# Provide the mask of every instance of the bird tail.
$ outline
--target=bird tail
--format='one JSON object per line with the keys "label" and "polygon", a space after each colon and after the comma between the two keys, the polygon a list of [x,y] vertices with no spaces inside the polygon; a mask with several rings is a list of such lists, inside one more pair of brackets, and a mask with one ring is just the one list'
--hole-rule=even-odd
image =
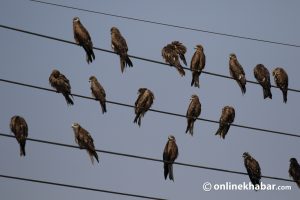
{"label": "bird tail", "polygon": [[94,55],[93,48],[92,47],[88,47],[84,45],[83,46],[83,47],[86,53],[86,60],[88,64],[91,63],[92,63],[92,62],[95,58],[95,53]]}
{"label": "bird tail", "polygon": [[225,139],[225,137],[229,130],[230,126],[231,125],[222,125],[220,124],[219,128],[215,134],[216,135],[220,135],[221,138]]}
{"label": "bird tail", "polygon": [[184,54],[179,54],[180,58],[183,62],[186,66],[187,64],[187,62],[185,58]]}
{"label": "bird tail", "polygon": [[193,135],[193,131],[194,123],[193,119],[188,119],[188,124],[186,130],[185,134],[186,133],[190,132],[189,133],[192,137]]}
{"label": "bird tail", "polygon": [[137,113],[134,119],[134,123],[137,123],[140,127],[141,125],[141,114],[139,113]]}
{"label": "bird tail", "polygon": [[243,96],[246,92],[246,81],[240,81],[242,82],[238,81],[238,83],[241,89]]}
{"label": "bird tail", "polygon": [[106,103],[104,102],[102,103],[100,102],[101,107],[103,115],[106,111],[107,113],[106,107]]}
{"label": "bird tail", "polygon": [[183,68],[178,61],[178,65],[177,63],[175,66],[177,70],[180,74],[181,76],[185,76],[185,72]]}
{"label": "bird tail", "polygon": [[169,179],[173,181],[174,181],[173,170],[173,165],[172,164],[168,164],[169,175]]}
{"label": "bird tail", "polygon": [[96,151],[94,150],[88,150],[88,151],[92,164],[94,164],[94,156],[95,158],[99,164],[99,159]]}
{"label": "bird tail", "polygon": [[65,98],[68,105],[74,105],[74,103],[70,97],[69,94],[63,94]]}
{"label": "bird tail", "polygon": [[201,72],[200,73],[196,72],[193,72],[192,77],[192,79],[191,86],[195,85],[194,86],[199,88],[200,87],[199,80],[199,76]]}
{"label": "bird tail", "polygon": [[26,143],[26,139],[21,139],[20,142],[20,156],[25,156],[26,155],[25,148]]}
{"label": "bird tail", "polygon": [[265,100],[268,96],[271,100],[272,99],[272,95],[271,90],[268,86],[268,88],[263,88],[264,98]]}
{"label": "bird tail", "polygon": [[133,67],[133,64],[128,55],[126,55],[126,60],[125,58],[126,64],[127,65],[130,67]]}
{"label": "bird tail", "polygon": [[287,89],[282,89],[283,97],[283,102],[286,103],[287,101]]}
{"label": "bird tail", "polygon": [[164,176],[165,180],[166,180],[169,173],[169,171],[168,164],[166,163],[164,163]]}

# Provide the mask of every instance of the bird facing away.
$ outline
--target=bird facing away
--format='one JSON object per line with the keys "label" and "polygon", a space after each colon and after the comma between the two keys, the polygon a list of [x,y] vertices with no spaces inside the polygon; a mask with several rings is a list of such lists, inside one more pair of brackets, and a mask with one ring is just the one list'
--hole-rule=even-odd
{"label": "bird facing away", "polygon": [[283,96],[283,102],[286,103],[287,101],[288,84],[288,75],[284,69],[279,67],[278,67],[273,70],[272,75],[274,76],[274,80],[277,86],[278,87],[279,87],[282,92]]}
{"label": "bird facing away", "polygon": [[25,156],[26,154],[25,150],[26,140],[28,136],[28,127],[26,122],[25,119],[20,116],[13,116],[11,119],[10,124],[10,128],[11,130],[14,134],[20,146],[20,156]]}
{"label": "bird facing away", "polygon": [[270,74],[267,68],[262,64],[258,64],[254,69],[254,75],[256,79],[262,87],[263,89],[264,100],[265,99],[268,97],[271,99],[272,99],[271,87],[270,78]]}
{"label": "bird facing away", "polygon": [[188,107],[186,115],[187,119],[187,127],[185,132],[188,133],[193,136],[194,123],[201,113],[201,104],[198,96],[194,94],[194,95],[191,96],[189,107]]}
{"label": "bird facing away", "polygon": [[135,103],[135,111],[136,117],[135,115],[134,123],[138,123],[139,127],[141,124],[141,119],[149,109],[152,105],[155,97],[152,91],[146,88],[140,88],[138,91],[138,97]]}
{"label": "bird facing away", "polygon": [[173,163],[178,156],[178,149],[175,138],[173,135],[170,135],[164,149],[163,155],[164,167],[164,176],[166,180],[169,174],[169,179],[174,181],[173,170]]}
{"label": "bird facing away", "polygon": [[256,185],[260,186],[261,172],[261,170],[259,164],[248,152],[244,152],[243,154],[244,160],[244,164],[247,170],[247,172],[251,181],[255,188],[258,186]]}
{"label": "bird facing away", "polygon": [[289,173],[290,177],[294,178],[293,179],[296,183],[299,188],[300,188],[300,166],[296,159],[295,158],[291,158],[290,161]]}
{"label": "bird facing away", "polygon": [[93,139],[89,133],[88,131],[87,131],[83,128],[77,123],[73,123],[72,126],[74,132],[75,140],[75,141],[78,145],[80,149],[86,149],[90,157],[92,164],[94,164],[94,156],[97,161],[99,164],[99,161],[97,153],[94,146]]}
{"label": "bird facing away", "polygon": [[[175,41],[170,44],[166,45],[162,50],[162,57],[164,58],[165,62],[169,64],[170,66],[174,66],[178,71],[181,76],[185,76],[185,72],[181,64],[180,65],[179,56],[180,56],[184,63],[185,61],[184,53],[182,53],[186,51],[186,47],[177,41]],[[181,52],[180,53],[180,54],[177,53]],[[173,44],[174,43],[176,44]]]}
{"label": "bird facing away", "polygon": [[246,89],[245,84],[246,86],[246,80],[245,73],[242,67],[238,61],[236,55],[232,53],[231,55],[230,53],[229,65],[229,69],[231,77],[236,80],[236,81],[240,87],[242,92],[242,94],[244,94],[246,93]]}
{"label": "bird facing away", "polygon": [[49,82],[52,87],[56,89],[58,93],[62,93],[65,98],[68,105],[72,105],[74,104],[70,96],[72,97],[71,92],[71,86],[69,80],[62,74],[58,70],[54,69],[51,74],[49,78]]}
{"label": "bird facing away", "polygon": [[191,61],[190,68],[192,71],[192,77],[191,86],[200,87],[199,81],[199,77],[202,71],[205,67],[206,59],[202,45],[197,45],[195,48],[196,50],[193,56]]}
{"label": "bird facing away", "polygon": [[90,63],[95,59],[95,55],[93,51],[93,44],[90,36],[88,31],[87,30],[81,23],[79,18],[78,17],[74,17],[73,20],[73,30],[75,42],[79,45],[83,47],[86,53],[86,60],[88,64]]}
{"label": "bird facing away", "polygon": [[104,89],[101,84],[100,84],[95,76],[92,76],[89,78],[89,82],[91,83],[90,89],[91,87],[92,94],[94,98],[100,102],[100,104],[102,111],[103,115],[106,111],[107,113],[106,106],[106,94]]}
{"label": "bird facing away", "polygon": [[235,109],[233,107],[229,106],[225,106],[222,110],[222,113],[219,122],[219,128],[215,134],[216,135],[220,135],[221,138],[225,139],[225,137],[229,130],[231,123],[233,123],[235,118]]}
{"label": "bird facing away", "polygon": [[127,54],[128,50],[128,47],[125,39],[121,34],[118,28],[114,27],[112,27],[111,30],[111,45],[113,50],[118,54],[119,54],[120,58],[121,72],[123,73],[124,70],[126,66],[132,67],[133,65],[133,64]]}

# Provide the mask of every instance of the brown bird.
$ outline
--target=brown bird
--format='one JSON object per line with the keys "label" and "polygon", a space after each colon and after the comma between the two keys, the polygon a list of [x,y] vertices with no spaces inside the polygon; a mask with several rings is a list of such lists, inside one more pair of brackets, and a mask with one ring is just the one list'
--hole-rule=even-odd
{"label": "brown bird", "polygon": [[232,78],[236,80],[236,81],[239,85],[241,89],[243,95],[244,94],[246,93],[246,89],[245,84],[246,86],[246,80],[245,73],[242,67],[238,61],[236,55],[232,53],[231,55],[230,53],[229,68],[230,74]]}
{"label": "brown bird", "polygon": [[180,49],[178,46],[176,51],[176,46],[173,44],[169,44],[164,47],[163,46],[162,53],[162,57],[164,58],[165,62],[169,64],[170,66],[174,66],[178,71],[181,76],[185,76],[185,72],[181,64],[180,63],[178,53],[179,50],[177,49]]}
{"label": "brown bird", "polygon": [[83,47],[86,53],[86,60],[88,64],[94,60],[95,59],[95,55],[93,51],[93,44],[90,36],[88,31],[87,30],[81,23],[79,18],[78,17],[74,17],[73,20],[73,30],[75,42],[79,45]]}
{"label": "brown bird", "polygon": [[28,136],[28,127],[26,122],[25,119],[20,116],[13,116],[11,119],[10,124],[10,128],[11,130],[14,134],[20,146],[20,156],[24,156],[26,155],[25,150],[26,140]]}
{"label": "brown bird", "polygon": [[114,27],[112,27],[111,30],[111,45],[113,50],[118,54],[119,54],[120,58],[121,72],[123,73],[124,70],[126,66],[132,67],[133,65],[130,59],[127,54],[128,50],[128,47],[125,39],[121,34],[118,28]]}
{"label": "brown bird", "polygon": [[267,68],[262,64],[258,64],[254,69],[254,75],[256,79],[262,87],[263,89],[264,100],[265,99],[268,97],[271,99],[272,99],[271,87],[270,78],[270,74]]}
{"label": "brown bird", "polygon": [[185,54],[187,50],[185,46],[181,43],[178,41],[174,41],[170,44],[174,45],[175,50],[177,54],[178,54],[181,60],[182,60],[185,65],[187,65],[186,58],[185,60],[185,55],[183,54]]}
{"label": "brown bird", "polygon": [[206,59],[202,45],[197,45],[195,48],[196,50],[193,56],[191,61],[190,68],[192,71],[192,79],[191,86],[200,87],[199,81],[199,77],[202,71],[205,67]]}
{"label": "brown bird", "polygon": [[187,111],[186,115],[187,119],[187,127],[185,133],[189,132],[191,136],[192,135],[193,137],[193,133],[194,123],[201,113],[201,104],[198,96],[194,94],[195,95],[192,95],[190,100],[191,100],[188,108]]}
{"label": "brown bird", "polygon": [[283,102],[286,103],[287,101],[288,84],[288,75],[284,69],[279,67],[278,67],[273,70],[272,75],[274,76],[274,80],[277,86],[278,87],[279,87],[283,94]]}
{"label": "brown bird", "polygon": [[90,157],[92,164],[94,164],[94,158],[92,157],[96,157],[95,158],[99,164],[99,161],[97,153],[95,149],[94,142],[93,144],[93,139],[89,133],[88,131],[87,131],[83,128],[77,123],[73,123],[72,126],[74,132],[75,140],[75,141],[78,145],[80,149],[86,149]]}
{"label": "brown bird", "polygon": [[261,172],[261,170],[259,164],[248,152],[244,152],[243,154],[244,160],[244,164],[247,170],[247,172],[251,181],[255,188],[258,186],[256,185],[260,186]]}
{"label": "brown bird", "polygon": [[166,180],[168,175],[169,175],[169,179],[174,181],[173,170],[173,163],[176,159],[178,156],[178,148],[177,146],[175,137],[172,135],[170,135],[164,149],[163,155],[164,167],[164,176]]}
{"label": "brown bird", "polygon": [[70,96],[72,97],[71,92],[71,86],[68,79],[62,74],[58,71],[59,70],[54,69],[51,74],[49,78],[49,82],[52,87],[56,89],[58,93],[62,93],[65,98],[68,105],[72,105],[74,104]]}
{"label": "brown bird", "polygon": [[289,173],[290,177],[294,178],[293,179],[296,183],[299,188],[300,188],[300,166],[296,159],[295,158],[291,158],[290,161]]}
{"label": "brown bird", "polygon": [[235,118],[235,109],[233,107],[229,106],[225,106],[222,110],[222,113],[219,122],[219,128],[215,134],[216,135],[220,135],[221,138],[225,139],[225,137],[229,130],[231,123],[233,123],[233,122]]}
{"label": "brown bird", "polygon": [[104,89],[101,84],[100,84],[95,76],[91,76],[89,79],[90,84],[91,82],[91,88],[92,94],[95,99],[99,101],[102,109],[102,110],[103,115],[106,111],[107,113],[106,106],[106,94]]}
{"label": "brown bird", "polygon": [[146,88],[140,88],[138,91],[138,97],[135,103],[135,112],[136,116],[134,120],[134,123],[138,123],[139,127],[141,124],[141,119],[149,109],[152,105],[155,97],[152,91]]}

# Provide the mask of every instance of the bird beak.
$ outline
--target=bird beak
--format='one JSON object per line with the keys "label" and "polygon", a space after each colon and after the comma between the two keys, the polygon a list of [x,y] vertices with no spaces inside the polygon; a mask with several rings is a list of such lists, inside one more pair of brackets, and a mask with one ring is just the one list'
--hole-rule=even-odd
{"label": "bird beak", "polygon": [[71,127],[74,128],[74,124],[73,123]]}

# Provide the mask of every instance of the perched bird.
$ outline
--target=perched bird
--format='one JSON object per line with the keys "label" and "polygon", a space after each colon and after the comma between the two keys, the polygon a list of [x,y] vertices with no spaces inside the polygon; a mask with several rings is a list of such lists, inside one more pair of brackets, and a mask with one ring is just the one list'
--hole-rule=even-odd
{"label": "perched bird", "polygon": [[244,152],[243,154],[244,160],[244,164],[247,170],[247,172],[251,181],[254,186],[255,187],[260,186],[261,172],[261,170],[258,162],[252,157],[251,156],[248,152]]}
{"label": "perched bird", "polygon": [[25,119],[20,116],[13,116],[11,119],[10,124],[10,128],[11,130],[14,134],[20,146],[20,156],[25,156],[26,154],[25,150],[26,140],[28,136],[28,127],[26,122]]}
{"label": "perched bird", "polygon": [[178,149],[175,138],[173,135],[170,135],[164,149],[163,155],[164,167],[164,176],[166,180],[168,175],[169,175],[169,179],[174,181],[173,170],[173,163],[178,156]]}
{"label": "perched bird", "polygon": [[[164,58],[165,62],[169,64],[170,66],[174,66],[178,71],[181,76],[185,76],[185,72],[181,64],[180,65],[179,57],[178,53],[180,49],[186,49],[181,43],[177,44],[177,46],[176,47],[173,43],[175,42],[172,42],[172,43],[165,46],[162,50],[162,57]],[[182,59],[185,60],[184,54],[181,54]],[[181,44],[181,46],[178,45]]]}
{"label": "perched bird", "polygon": [[182,60],[185,65],[187,65],[186,58],[185,60],[185,55],[183,54],[185,54],[187,50],[185,46],[181,43],[178,41],[173,41],[171,44],[173,45],[176,52],[179,56],[181,60]]}
{"label": "perched bird", "polygon": [[112,27],[111,30],[111,43],[112,49],[120,56],[120,60],[121,70],[123,74],[124,69],[127,65],[130,67],[134,66],[133,65],[130,59],[127,54],[128,50],[128,47],[125,39],[121,34],[118,28],[114,27]]}
{"label": "perched bird", "polygon": [[220,135],[221,138],[225,139],[225,137],[229,130],[231,123],[233,123],[235,116],[235,109],[233,107],[229,106],[226,106],[222,109],[222,113],[219,122],[219,128],[215,134],[216,135]]}
{"label": "perched bird", "polygon": [[90,36],[88,31],[86,29],[81,23],[79,18],[78,17],[74,17],[73,20],[73,30],[75,42],[79,45],[83,47],[86,53],[86,60],[88,64],[94,60],[95,59],[95,55],[93,51],[93,44]]}
{"label": "perched bird", "polygon": [[89,79],[90,84],[91,82],[91,88],[92,94],[96,100],[98,100],[100,103],[103,115],[106,111],[107,113],[106,106],[106,94],[104,89],[101,84],[100,84],[95,76],[91,76]]}
{"label": "perched bird", "polygon": [[51,74],[49,78],[49,82],[52,87],[56,89],[58,93],[62,93],[65,98],[68,105],[72,105],[74,104],[70,96],[72,97],[71,92],[71,86],[68,79],[62,74],[58,71],[59,70],[54,69]]}
{"label": "perched bird", "polygon": [[192,71],[192,79],[191,86],[200,87],[199,81],[199,77],[202,71],[205,67],[206,59],[202,45],[197,45],[195,48],[196,50],[193,56],[191,61],[190,68]]}
{"label": "perched bird", "polygon": [[272,75],[274,76],[274,80],[277,86],[278,87],[279,87],[283,94],[283,102],[286,103],[287,101],[288,84],[288,76],[286,72],[283,68],[278,67],[273,70]]}
{"label": "perched bird", "polygon": [[194,94],[194,95],[191,96],[189,107],[188,107],[186,115],[187,119],[187,127],[185,132],[187,133],[189,132],[193,137],[193,131],[194,123],[199,116],[201,112],[201,104],[198,96]]}
{"label": "perched bird", "polygon": [[78,145],[80,149],[86,149],[90,157],[92,164],[94,164],[94,158],[92,157],[96,157],[95,158],[99,164],[99,161],[97,153],[95,149],[94,142],[93,144],[93,139],[89,133],[88,131],[87,131],[83,128],[77,123],[73,123],[72,126],[74,132],[75,140],[75,141]]}
{"label": "perched bird", "polygon": [[239,85],[241,89],[243,95],[244,94],[246,93],[246,89],[245,84],[246,86],[246,80],[245,73],[242,67],[238,61],[236,55],[232,53],[231,55],[230,53],[229,68],[230,74],[232,78],[236,80],[236,81]]}
{"label": "perched bird", "polygon": [[268,97],[271,99],[272,99],[271,87],[270,78],[270,74],[267,68],[262,64],[258,64],[254,69],[254,75],[256,79],[259,83],[262,86],[263,90],[264,99]]}
{"label": "perched bird", "polygon": [[141,119],[149,109],[152,105],[155,97],[152,91],[146,88],[140,88],[138,91],[138,97],[135,103],[135,111],[136,117],[135,115],[134,123],[138,123],[139,127],[141,124]]}
{"label": "perched bird", "polygon": [[300,188],[300,166],[296,159],[295,158],[291,158],[290,161],[289,173],[290,177],[294,178],[293,179],[296,183],[299,188]]}

